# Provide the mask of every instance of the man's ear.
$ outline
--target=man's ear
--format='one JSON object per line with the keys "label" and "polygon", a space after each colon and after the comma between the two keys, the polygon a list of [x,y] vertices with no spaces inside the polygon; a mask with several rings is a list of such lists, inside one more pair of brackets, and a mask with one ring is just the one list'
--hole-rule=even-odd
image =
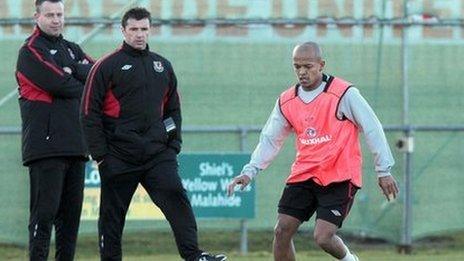
{"label": "man's ear", "polygon": [[320,64],[321,66],[319,70],[321,72],[322,72],[325,66],[325,61],[323,60],[321,60]]}

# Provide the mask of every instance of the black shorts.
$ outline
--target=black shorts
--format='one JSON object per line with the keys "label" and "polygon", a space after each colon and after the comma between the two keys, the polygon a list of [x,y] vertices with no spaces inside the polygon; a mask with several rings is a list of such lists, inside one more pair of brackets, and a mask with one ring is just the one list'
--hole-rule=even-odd
{"label": "black shorts", "polygon": [[301,222],[308,221],[315,212],[317,212],[316,218],[327,221],[341,227],[344,219],[348,214],[353,202],[355,193],[359,189],[349,181],[329,184],[328,186],[320,186],[311,179],[303,182],[287,184],[282,194],[278,207],[278,213],[285,214],[299,219]]}

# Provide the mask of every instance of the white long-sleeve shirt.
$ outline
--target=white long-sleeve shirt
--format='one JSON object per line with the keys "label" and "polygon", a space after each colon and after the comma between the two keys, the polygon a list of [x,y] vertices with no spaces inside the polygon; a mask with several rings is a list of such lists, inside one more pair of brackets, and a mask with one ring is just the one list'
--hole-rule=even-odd
{"label": "white long-sleeve shirt", "polygon": [[[357,88],[351,86],[341,99],[337,113],[338,119],[345,117],[356,125],[364,134],[369,150],[374,156],[375,171],[379,177],[388,176],[394,163],[393,157],[381,124],[374,112],[367,102],[362,96]],[[282,114],[279,107],[278,99],[266,123],[261,132],[259,142],[251,156],[250,162],[244,166],[242,173],[252,178],[257,175],[258,171],[266,169],[278,154],[285,140],[293,131],[292,127]],[[315,99],[324,90],[326,82],[322,82],[318,88],[310,91],[306,91],[300,86],[298,90],[298,95],[306,104]]]}

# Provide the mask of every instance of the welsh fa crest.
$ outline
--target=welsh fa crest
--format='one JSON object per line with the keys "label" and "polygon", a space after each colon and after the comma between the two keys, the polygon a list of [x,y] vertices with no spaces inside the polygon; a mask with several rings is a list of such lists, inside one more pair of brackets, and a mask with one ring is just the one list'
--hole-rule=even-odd
{"label": "welsh fa crest", "polygon": [[153,67],[156,72],[160,73],[164,71],[164,69],[163,64],[159,61],[153,61]]}

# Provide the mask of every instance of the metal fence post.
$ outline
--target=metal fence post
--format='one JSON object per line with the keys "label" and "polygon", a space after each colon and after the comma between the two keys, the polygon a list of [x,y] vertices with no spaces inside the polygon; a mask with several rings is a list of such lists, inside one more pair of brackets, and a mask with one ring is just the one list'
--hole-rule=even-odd
{"label": "metal fence post", "polygon": [[[245,256],[248,252],[248,231],[247,220],[243,218],[240,222],[241,239],[240,240],[240,253]],[[247,148],[247,141],[248,129],[245,127],[240,127],[240,150],[241,152],[245,152]]]}
{"label": "metal fence post", "polygon": [[[401,242],[399,248],[399,253],[411,254],[412,240],[411,234],[412,228],[412,203],[411,198],[412,190],[411,180],[412,182],[411,174],[412,176],[411,170],[412,148],[406,150],[404,156],[405,163],[404,170],[404,195],[403,208],[402,225]],[[402,60],[402,74],[403,96],[403,126],[408,128],[405,131],[406,140],[412,142],[412,128],[409,124],[409,96],[408,73],[408,56],[409,52],[408,43],[408,35],[409,25],[404,25],[402,32],[402,42],[401,46]],[[409,4],[408,0],[404,0],[403,4],[404,18],[407,21],[409,15],[408,10]]]}
{"label": "metal fence post", "polygon": [[240,252],[242,255],[246,255],[248,252],[248,231],[247,220],[245,219],[241,219],[243,220],[240,220],[241,240],[240,238]]}
{"label": "metal fence post", "polygon": [[405,132],[405,136],[408,143],[408,148],[405,152],[404,157],[405,161],[404,172],[404,191],[403,212],[402,233],[401,244],[399,250],[400,253],[411,254],[412,250],[412,213],[413,209],[412,202],[412,159],[413,147],[412,142],[413,136],[411,126]]}

